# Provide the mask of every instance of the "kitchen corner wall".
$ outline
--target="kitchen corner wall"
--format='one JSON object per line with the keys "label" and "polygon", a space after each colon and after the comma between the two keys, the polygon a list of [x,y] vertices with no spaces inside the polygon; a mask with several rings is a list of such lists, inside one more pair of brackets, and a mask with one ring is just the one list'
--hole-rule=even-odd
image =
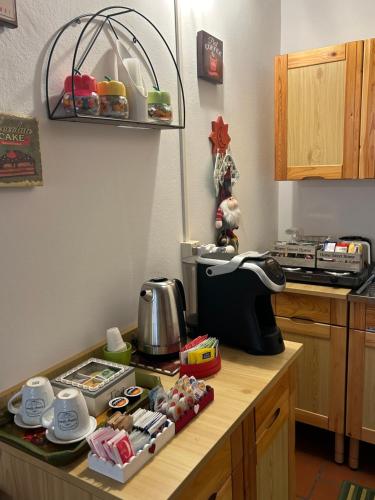
{"label": "kitchen corner wall", "polygon": [[[187,102],[186,157],[181,159],[179,132],[173,131],[138,130],[50,121],[46,118],[42,80],[46,51],[56,30],[69,19],[84,12],[92,12],[109,5],[103,0],[34,0],[30,2],[18,2],[19,28],[14,30],[0,29],[0,111],[36,116],[39,121],[44,187],[29,189],[0,189],[1,280],[0,289],[0,390],[93,344],[104,336],[106,328],[117,325],[123,327],[137,322],[138,290],[143,281],[154,275],[181,276],[179,243],[183,236],[182,205],[187,199],[190,237],[207,243],[213,239],[215,205],[212,184],[212,166],[208,138],[211,120],[221,113],[230,125],[233,153],[241,173],[240,182],[235,190],[242,208],[243,220],[239,234],[242,250],[263,248],[274,239],[277,229],[277,185],[272,181],[273,163],[272,131],[273,127],[273,56],[279,52],[280,28],[280,0],[238,0],[229,4],[224,0],[180,0],[183,77]],[[216,86],[196,79],[196,32],[203,29],[224,40],[225,73],[223,86]],[[155,21],[174,47],[173,0],[129,0],[124,4],[132,5]],[[185,162],[187,180],[185,192],[181,193],[180,162]],[[165,57],[160,55],[157,66],[165,64]],[[62,79],[66,71],[53,75]]]}
{"label": "kitchen corner wall", "polygon": [[[207,138],[211,130],[211,121],[221,114],[229,127],[232,152],[241,177],[233,192],[239,201],[242,214],[242,221],[238,233],[240,241],[240,251],[266,249],[277,233],[277,186],[273,180],[273,57],[279,52],[280,34],[280,0],[238,0],[231,2],[224,0],[180,0],[181,14],[184,79],[188,106],[188,119],[186,131],[187,202],[191,238],[207,243],[213,241],[215,234],[214,224],[216,208],[212,174],[213,168],[210,145]],[[196,78],[196,33],[202,29],[222,40],[224,44],[224,85],[216,85]]]}
{"label": "kitchen corner wall", "polygon": [[[375,238],[374,198],[375,192],[375,181],[323,181],[318,180],[298,182],[279,182],[279,238],[285,238],[285,229],[293,226],[302,227],[307,235],[334,235],[354,234]],[[375,2],[371,0],[347,0],[343,1],[337,0],[281,0],[281,53],[292,52],[355,40],[375,37]]]}

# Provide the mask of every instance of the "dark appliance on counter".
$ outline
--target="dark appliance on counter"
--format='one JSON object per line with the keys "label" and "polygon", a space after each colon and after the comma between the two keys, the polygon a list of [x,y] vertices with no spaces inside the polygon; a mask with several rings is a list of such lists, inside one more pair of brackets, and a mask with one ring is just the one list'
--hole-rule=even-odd
{"label": "dark appliance on counter", "polygon": [[221,253],[207,254],[197,258],[197,333],[201,335],[206,334],[219,338],[220,342],[242,349],[252,354],[263,355],[271,355],[281,353],[285,348],[281,333],[276,323],[271,303],[271,294],[283,290],[286,282],[284,273],[280,265],[266,253],[249,252],[235,256]]}
{"label": "dark appliance on counter", "polygon": [[335,286],[354,289],[359,287],[367,278],[369,274],[369,269],[365,268],[360,272],[338,271],[332,271],[316,269],[308,270],[310,269],[296,268],[287,268],[283,267],[287,281],[296,282],[309,283],[319,285]]}

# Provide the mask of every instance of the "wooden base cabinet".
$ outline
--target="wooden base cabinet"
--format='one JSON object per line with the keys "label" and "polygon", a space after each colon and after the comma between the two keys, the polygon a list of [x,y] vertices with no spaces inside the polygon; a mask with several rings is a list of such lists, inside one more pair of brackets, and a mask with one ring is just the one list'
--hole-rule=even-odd
{"label": "wooden base cabinet", "polygon": [[375,305],[369,305],[361,303],[351,303],[351,326],[364,329],[351,328],[349,332],[348,381],[347,386],[347,416],[346,431],[350,439],[349,466],[355,469],[359,467],[359,441],[364,441],[375,444],[375,320]]}
{"label": "wooden base cabinet", "polygon": [[295,341],[303,344],[304,348],[301,356],[297,361],[297,383],[295,416],[298,421],[335,432],[335,461],[342,464],[344,460],[345,411],[346,356],[347,350],[347,306],[346,295],[343,300],[288,292],[276,295],[275,304],[276,319],[285,340]]}
{"label": "wooden base cabinet", "polygon": [[[218,445],[211,457],[195,470],[171,498],[181,500],[269,500],[295,500],[295,422],[294,417],[296,368],[292,365],[260,399],[226,439]],[[108,491],[99,489],[65,473],[63,468],[56,468],[4,443],[0,443],[0,498],[6,500],[70,500],[74,499],[87,500],[112,500],[119,498],[117,494],[119,483],[103,477],[101,481],[108,483]],[[124,490],[124,498],[128,498]]]}
{"label": "wooden base cabinet", "polygon": [[188,483],[175,499],[186,500],[193,498],[197,500],[221,499],[246,500],[295,500],[295,420],[294,415],[296,371],[293,366],[281,378],[261,399],[233,432],[230,438],[230,449],[221,447],[212,458]]}

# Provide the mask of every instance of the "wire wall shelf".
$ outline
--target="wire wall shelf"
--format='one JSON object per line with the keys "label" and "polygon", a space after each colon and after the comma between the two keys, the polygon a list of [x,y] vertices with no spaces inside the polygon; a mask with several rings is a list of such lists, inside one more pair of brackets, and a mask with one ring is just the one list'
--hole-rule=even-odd
{"label": "wire wall shelf", "polygon": [[[118,6],[110,6],[102,9],[95,13],[83,14],[72,19],[59,29],[51,46],[47,61],[45,84],[46,101],[48,118],[52,120],[108,125],[133,128],[166,130],[171,129],[184,129],[186,118],[185,96],[181,77],[177,61],[170,46],[161,32],[155,24],[142,13],[130,7]],[[95,115],[82,114],[77,111],[74,83],[71,91],[73,103],[72,112],[67,114],[62,105],[62,99],[64,95],[64,91],[58,96],[52,96],[50,91],[51,81],[51,68],[56,49],[64,33],[70,28],[83,25],[74,48],[71,69],[72,83],[74,75],[79,75],[83,65],[98,39],[103,32],[103,28],[108,27],[113,36],[118,40],[120,32],[131,38],[132,42],[143,56],[153,81],[153,86],[156,90],[160,90],[159,81],[154,65],[148,53],[138,37],[130,26],[126,24],[126,16],[132,13],[139,17],[153,29],[166,49],[176,71],[177,81],[177,92],[178,102],[175,107],[178,111],[178,123],[166,123],[148,120],[142,121]],[[84,36],[88,34],[89,27],[94,29],[85,46],[83,42]]]}

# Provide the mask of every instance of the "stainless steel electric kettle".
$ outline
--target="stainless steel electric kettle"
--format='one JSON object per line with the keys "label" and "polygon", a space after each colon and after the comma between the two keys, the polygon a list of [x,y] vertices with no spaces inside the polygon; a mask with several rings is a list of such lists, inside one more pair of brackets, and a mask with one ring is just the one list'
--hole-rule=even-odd
{"label": "stainless steel electric kettle", "polygon": [[142,285],[139,298],[138,321],[138,349],[146,354],[161,355],[174,353],[180,351],[180,337],[185,334],[186,330],[184,314],[185,308],[185,296],[182,283],[177,279],[172,280],[165,278],[153,278]]}

